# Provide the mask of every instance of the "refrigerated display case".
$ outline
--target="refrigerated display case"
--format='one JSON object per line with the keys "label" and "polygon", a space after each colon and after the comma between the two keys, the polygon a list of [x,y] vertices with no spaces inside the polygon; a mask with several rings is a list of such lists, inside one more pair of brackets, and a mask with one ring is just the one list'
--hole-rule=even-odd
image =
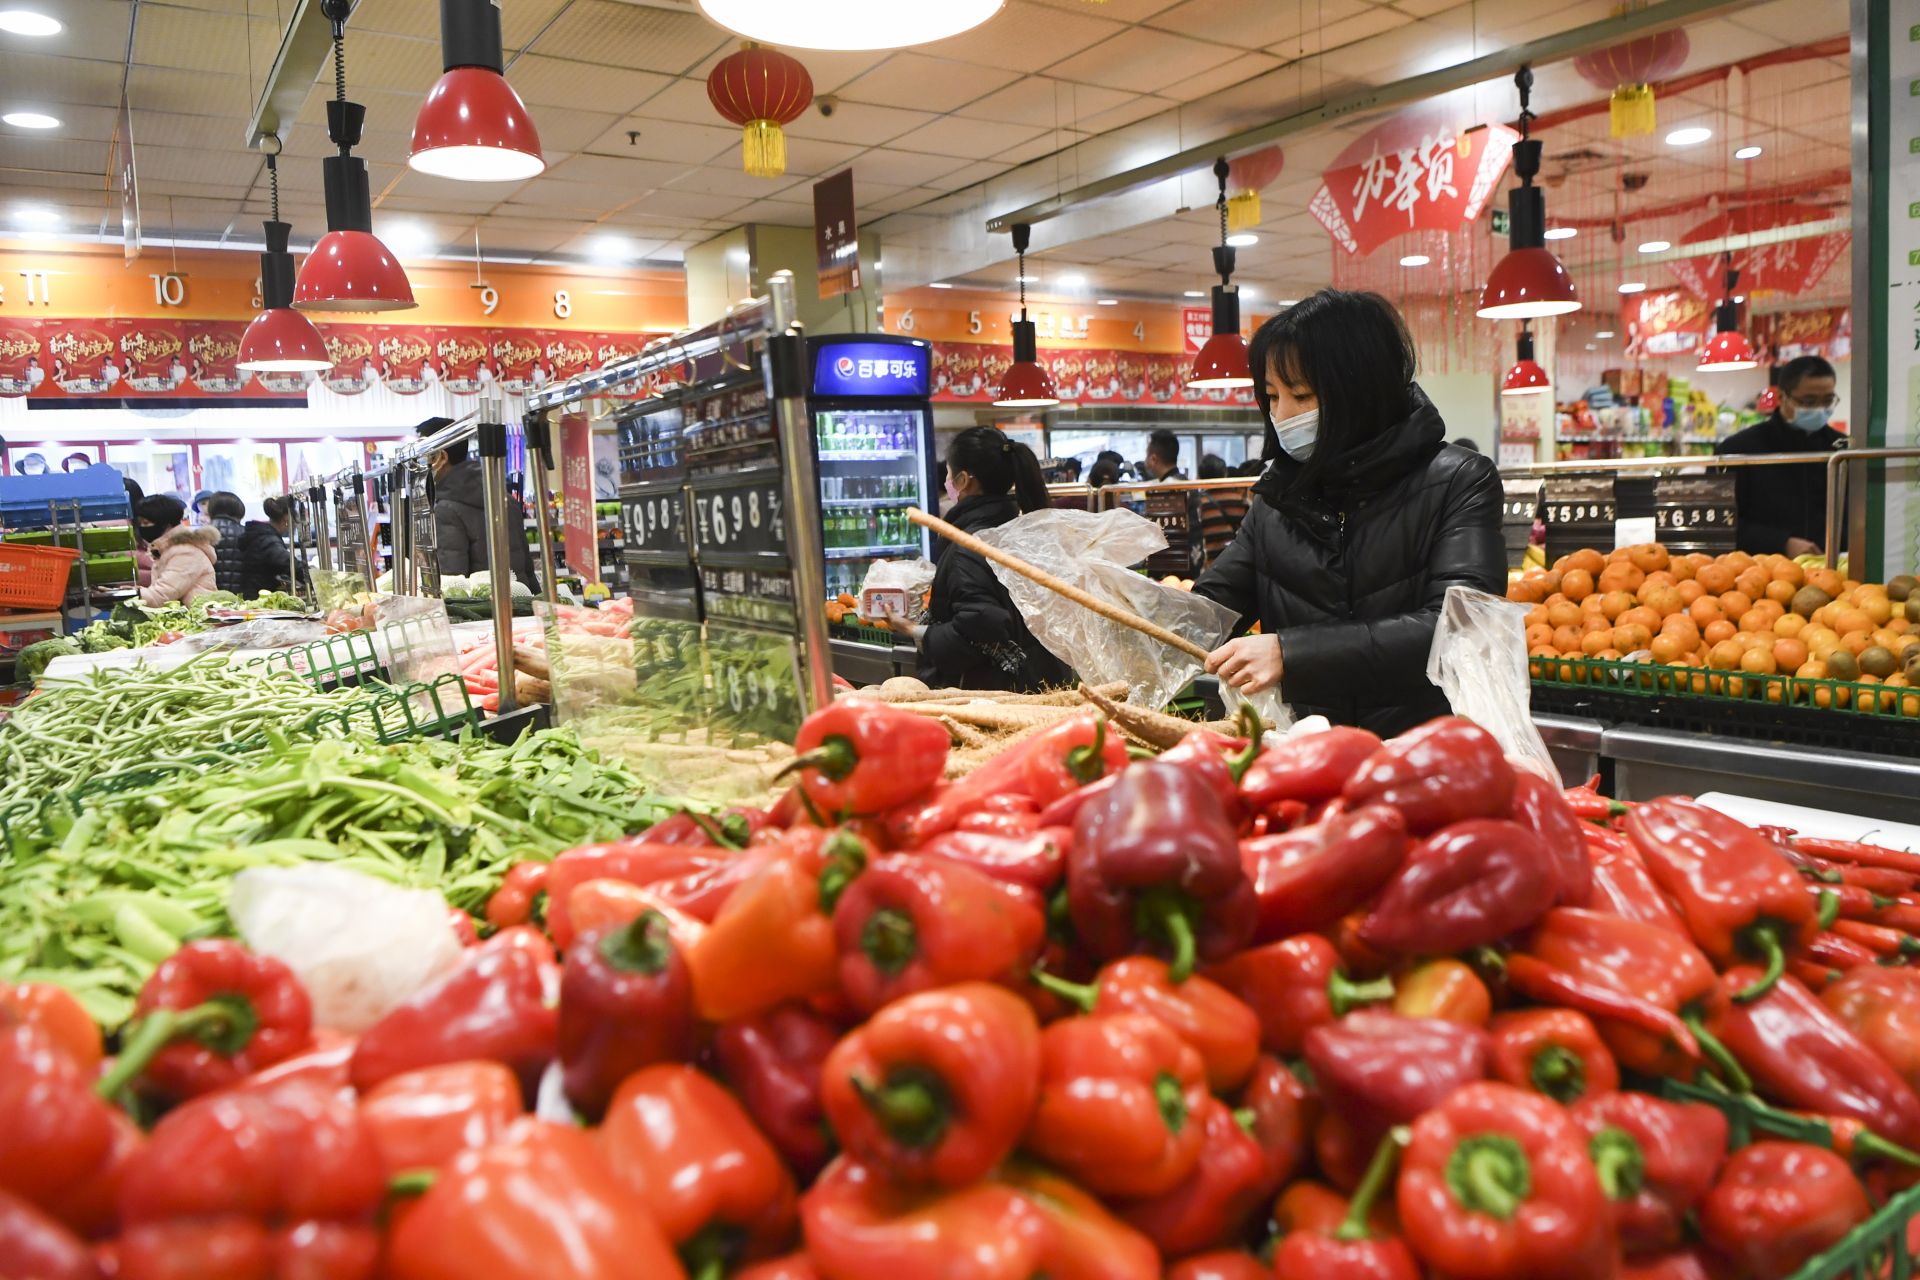
{"label": "refrigerated display case", "polygon": [[[936,511],[930,376],[930,343],[894,335],[816,336],[808,340],[811,375],[810,415],[814,423],[828,598],[857,594],[872,564],[888,559],[931,558],[928,534],[906,518],[909,506]],[[913,670],[913,650],[896,644],[891,632],[847,621],[834,625],[836,671],[851,680],[865,681]]]}

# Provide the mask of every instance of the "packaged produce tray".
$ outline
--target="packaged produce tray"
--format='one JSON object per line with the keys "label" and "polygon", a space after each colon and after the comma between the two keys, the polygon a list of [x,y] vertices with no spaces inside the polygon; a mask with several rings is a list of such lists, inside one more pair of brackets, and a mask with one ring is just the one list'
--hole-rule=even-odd
{"label": "packaged produce tray", "polygon": [[1801,746],[1905,754],[1920,752],[1920,688],[1673,666],[1602,659],[1531,657],[1532,704],[1535,711],[1752,740],[1779,741]]}

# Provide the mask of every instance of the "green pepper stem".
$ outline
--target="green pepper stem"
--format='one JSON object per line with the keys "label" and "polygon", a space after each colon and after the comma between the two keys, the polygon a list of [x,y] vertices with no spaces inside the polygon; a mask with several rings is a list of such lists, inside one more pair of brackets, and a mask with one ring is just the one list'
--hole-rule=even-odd
{"label": "green pepper stem", "polygon": [[728,828],[739,829],[733,825],[740,822],[739,815],[734,815],[726,819],[726,827],[716,823],[708,816],[687,811],[687,816],[716,846],[733,849],[743,848],[743,840],[733,838],[729,833]]}
{"label": "green pepper stem", "polygon": [[929,1072],[909,1069],[892,1073],[884,1084],[877,1086],[855,1075],[851,1082],[855,1093],[894,1141],[907,1148],[922,1149],[937,1146],[947,1131],[951,1108],[944,1083]]}
{"label": "green pepper stem", "polygon": [[1772,991],[1785,970],[1786,955],[1780,939],[1778,926],[1767,923],[1752,927],[1744,936],[1745,943],[1760,952],[1765,961],[1765,968],[1762,976],[1731,996],[1736,1003],[1749,1003],[1763,997]]}
{"label": "green pepper stem", "polygon": [[1504,1133],[1480,1133],[1462,1139],[1449,1157],[1445,1171],[1448,1187],[1455,1201],[1468,1211],[1485,1213],[1503,1221],[1510,1220],[1531,1193],[1531,1171],[1525,1151],[1516,1139]]}
{"label": "green pepper stem", "polygon": [[1708,1030],[1697,1011],[1686,1011],[1681,1015],[1683,1022],[1694,1036],[1708,1062],[1721,1076],[1726,1084],[1738,1093],[1752,1093],[1752,1081],[1734,1056],[1719,1039]]}
{"label": "green pepper stem", "polygon": [[1072,748],[1067,752],[1063,762],[1066,770],[1077,782],[1084,786],[1100,779],[1105,773],[1104,748],[1107,732],[1107,717],[1102,713],[1096,716],[1094,737],[1091,743]]}
{"label": "green pepper stem", "polygon": [[1920,1154],[1904,1146],[1895,1143],[1870,1130],[1862,1130],[1853,1140],[1853,1152],[1856,1157],[1864,1156],[1873,1159],[1881,1159],[1911,1167],[1920,1167]]}
{"label": "green pepper stem", "polygon": [[99,1077],[94,1086],[97,1096],[112,1100],[145,1071],[154,1057],[171,1042],[184,1036],[193,1036],[228,1058],[240,1052],[252,1038],[259,1021],[250,1001],[237,994],[223,993],[185,1010],[158,1008],[140,1019],[111,1067]]}
{"label": "green pepper stem", "polygon": [[1093,984],[1075,983],[1046,971],[1043,967],[1035,966],[1030,972],[1030,980],[1046,991],[1075,1006],[1084,1014],[1093,1014],[1098,996],[1098,987]]}
{"label": "green pepper stem", "polygon": [[649,909],[626,925],[606,932],[598,944],[598,951],[609,966],[620,972],[657,975],[666,968],[674,952],[667,919],[661,912]]}
{"label": "green pepper stem", "polygon": [[851,739],[844,735],[832,735],[824,738],[814,750],[798,755],[774,775],[775,780],[797,770],[812,768],[834,783],[844,780],[859,763],[859,756]]}
{"label": "green pepper stem", "polygon": [[678,1251],[689,1280],[723,1280],[729,1261],[737,1257],[744,1245],[744,1233],[737,1228],[715,1221],[702,1228],[682,1244]]}
{"label": "green pepper stem", "polygon": [[1645,1154],[1637,1140],[1624,1129],[1608,1126],[1593,1136],[1589,1143],[1589,1155],[1604,1191],[1610,1201],[1619,1201],[1637,1194],[1645,1183]]}
{"label": "green pepper stem", "polygon": [[864,871],[867,861],[865,845],[858,838],[843,830],[830,836],[822,847],[825,862],[818,878],[818,899],[822,914],[831,916],[841,896],[849,885]]}
{"label": "green pepper stem", "polygon": [[1828,890],[1822,889],[1817,896],[1818,905],[1816,917],[1817,926],[1822,930],[1829,930],[1838,917],[1840,902],[1838,895]]}
{"label": "green pepper stem", "polygon": [[1180,1080],[1170,1072],[1162,1071],[1156,1075],[1154,1082],[1154,1094],[1159,1113],[1170,1133],[1179,1134],[1188,1119],[1189,1110]]}
{"label": "green pepper stem", "polygon": [[1539,1092],[1564,1105],[1569,1104],[1581,1097],[1586,1092],[1586,1074],[1584,1060],[1576,1053],[1561,1045],[1549,1043],[1534,1057],[1529,1069],[1529,1080]]}
{"label": "green pepper stem", "polygon": [[869,916],[860,933],[860,948],[880,973],[890,978],[897,977],[919,954],[916,925],[910,914],[895,907],[880,908]]}
{"label": "green pepper stem", "polygon": [[1395,984],[1388,974],[1368,981],[1356,981],[1336,970],[1328,979],[1327,988],[1330,1010],[1335,1018],[1341,1017],[1359,1006],[1392,1000],[1395,994]]}
{"label": "green pepper stem", "polygon": [[1197,909],[1194,903],[1183,894],[1171,889],[1153,889],[1142,896],[1136,909],[1136,928],[1142,936],[1165,943],[1170,949],[1169,980],[1177,985],[1192,975],[1197,958],[1192,915]]}
{"label": "green pepper stem", "polygon": [[439,1177],[438,1171],[430,1168],[418,1168],[403,1171],[393,1176],[388,1182],[388,1194],[392,1196],[417,1196],[431,1189]]}
{"label": "green pepper stem", "polygon": [[1401,1152],[1410,1140],[1410,1129],[1406,1126],[1394,1126],[1378,1145],[1363,1176],[1350,1201],[1345,1217],[1333,1234],[1335,1239],[1348,1242],[1364,1241],[1371,1238],[1368,1221],[1372,1208],[1388,1184]]}
{"label": "green pepper stem", "polygon": [[1236,784],[1242,781],[1246,773],[1262,751],[1262,739],[1265,731],[1262,719],[1251,703],[1243,701],[1239,713],[1239,725],[1242,735],[1248,739],[1248,746],[1241,752],[1227,759],[1229,771]]}

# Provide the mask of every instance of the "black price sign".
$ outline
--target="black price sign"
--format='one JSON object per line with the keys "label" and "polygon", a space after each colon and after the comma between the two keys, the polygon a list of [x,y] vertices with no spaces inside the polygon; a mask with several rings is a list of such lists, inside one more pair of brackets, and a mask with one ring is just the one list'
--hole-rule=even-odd
{"label": "black price sign", "polygon": [[1659,514],[1659,524],[1661,528],[1678,530],[1711,529],[1719,528],[1732,529],[1735,523],[1735,512],[1732,506],[1720,507],[1673,507],[1662,510]]}
{"label": "black price sign", "polygon": [[731,568],[703,565],[700,570],[700,584],[705,613],[708,618],[791,631],[798,625],[792,577],[787,571],[749,568]]}
{"label": "black price sign", "polygon": [[777,557],[784,565],[788,551],[784,524],[783,475],[777,470],[765,470],[740,478],[717,483],[707,481],[691,489],[696,543],[702,558],[717,556],[754,556]]}
{"label": "black price sign", "polygon": [[684,491],[677,487],[649,492],[624,494],[621,505],[625,540],[623,550],[656,555],[662,554],[684,559],[688,552]]}
{"label": "black price sign", "polygon": [[1597,502],[1561,502],[1550,505],[1548,515],[1551,521],[1562,524],[1596,522],[1611,523],[1617,520],[1617,504],[1611,501]]}
{"label": "black price sign", "polygon": [[777,741],[791,741],[802,715],[798,654],[793,638],[709,623],[707,633],[713,721],[735,735],[754,735]]}

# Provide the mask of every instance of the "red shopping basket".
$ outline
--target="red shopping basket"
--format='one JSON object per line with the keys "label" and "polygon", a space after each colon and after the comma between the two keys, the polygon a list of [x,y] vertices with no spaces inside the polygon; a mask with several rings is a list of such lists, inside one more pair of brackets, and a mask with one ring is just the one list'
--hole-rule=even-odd
{"label": "red shopping basket", "polygon": [[51,609],[60,607],[64,601],[72,562],[81,555],[81,550],[61,547],[41,547],[0,541],[0,606],[31,609]]}

